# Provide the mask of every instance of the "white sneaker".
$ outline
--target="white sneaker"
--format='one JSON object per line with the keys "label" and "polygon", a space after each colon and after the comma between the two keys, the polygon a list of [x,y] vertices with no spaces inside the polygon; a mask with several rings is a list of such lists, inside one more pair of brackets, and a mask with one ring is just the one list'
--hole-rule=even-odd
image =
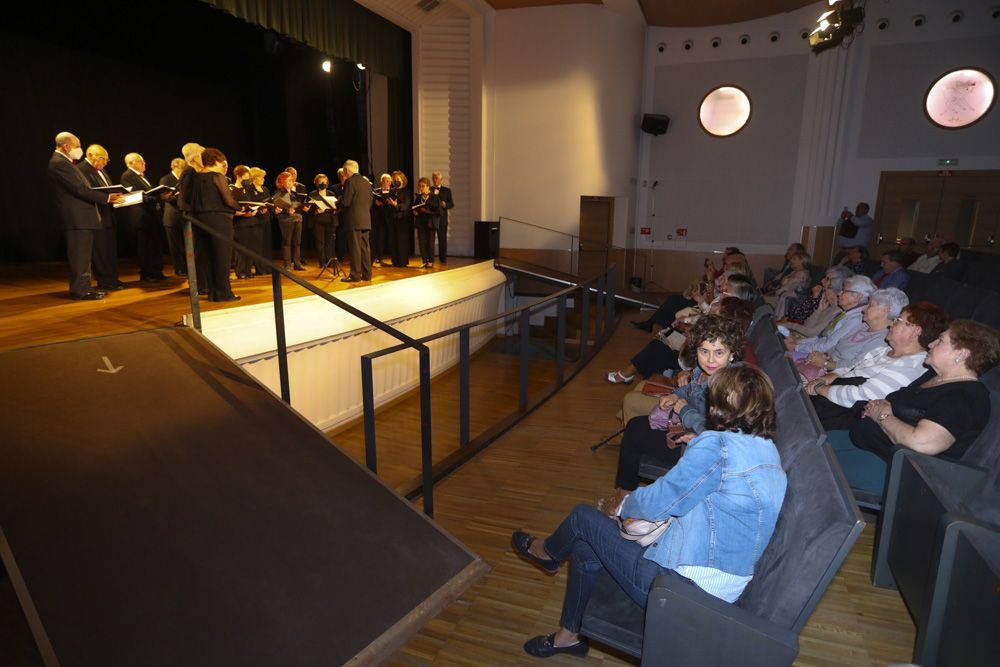
{"label": "white sneaker", "polygon": [[614,384],[631,384],[635,376],[626,376],[622,375],[619,371],[612,371],[607,374],[607,382]]}

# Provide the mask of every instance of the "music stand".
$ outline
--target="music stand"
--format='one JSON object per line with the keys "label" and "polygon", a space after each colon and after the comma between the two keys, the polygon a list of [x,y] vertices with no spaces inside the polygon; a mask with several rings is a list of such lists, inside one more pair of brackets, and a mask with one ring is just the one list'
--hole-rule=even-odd
{"label": "music stand", "polygon": [[339,275],[345,278],[349,277],[348,274],[335,254],[334,254],[323,264],[319,273],[315,279],[319,279],[327,269],[330,269],[335,279]]}

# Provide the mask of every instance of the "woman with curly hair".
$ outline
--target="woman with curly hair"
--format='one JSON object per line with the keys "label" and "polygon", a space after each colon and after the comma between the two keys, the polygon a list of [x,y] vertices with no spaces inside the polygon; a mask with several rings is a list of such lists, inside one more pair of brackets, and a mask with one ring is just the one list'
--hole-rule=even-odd
{"label": "woman with curly hair", "polygon": [[680,444],[689,441],[706,428],[707,406],[706,399],[709,380],[718,371],[740,361],[743,352],[744,327],[735,320],[716,315],[705,315],[694,324],[689,332],[683,353],[693,370],[689,378],[673,392],[660,398],[655,411],[669,411],[677,425],[676,431],[683,427],[683,431],[676,433],[654,427],[649,416],[634,417],[627,424],[620,449],[616,486],[627,491],[635,489],[639,481],[638,474],[640,461],[644,454],[655,458],[658,464],[668,467],[675,465],[681,456]]}

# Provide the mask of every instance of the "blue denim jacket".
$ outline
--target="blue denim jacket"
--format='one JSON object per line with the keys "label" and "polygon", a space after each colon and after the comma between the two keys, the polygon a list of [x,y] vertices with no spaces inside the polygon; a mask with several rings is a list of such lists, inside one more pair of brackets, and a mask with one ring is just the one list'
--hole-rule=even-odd
{"label": "blue denim jacket", "polygon": [[698,382],[704,373],[700,367],[696,366],[692,372],[688,384],[678,388],[672,393],[676,396],[687,401],[687,405],[681,409],[678,415],[686,429],[699,435],[705,428],[707,412],[707,396],[708,382]]}
{"label": "blue denim jacket", "polygon": [[786,490],[786,476],[781,467],[778,453],[771,440],[739,433],[706,431],[693,440],[676,466],[650,486],[638,489],[628,496],[621,511],[621,517],[663,520],[671,516],[676,517],[666,532],[644,552],[644,557],[670,569],[685,565],[711,567],[731,574],[749,576],[772,536]]}

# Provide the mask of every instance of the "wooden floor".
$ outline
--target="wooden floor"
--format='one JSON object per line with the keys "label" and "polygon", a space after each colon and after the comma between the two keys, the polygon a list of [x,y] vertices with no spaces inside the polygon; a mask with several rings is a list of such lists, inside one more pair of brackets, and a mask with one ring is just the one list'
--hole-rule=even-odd
{"label": "wooden floor", "polygon": [[[567,387],[435,488],[436,520],[490,564],[493,570],[400,650],[390,665],[503,665],[538,664],[520,649],[525,639],[556,628],[566,579],[565,572],[550,578],[518,559],[509,548],[510,533],[519,528],[546,535],[575,504],[590,502],[612,488],[617,454],[611,447],[592,455],[589,446],[619,428],[614,415],[627,388],[604,382],[606,371],[620,366],[649,336],[622,325],[602,352]],[[177,277],[160,286],[144,286],[112,294],[104,302],[77,302],[67,299],[64,264],[0,265],[0,349],[171,325],[189,310],[185,282]],[[869,524],[802,634],[798,665],[884,665],[910,662],[914,628],[898,593],[873,588],[867,580],[874,528]],[[379,474],[398,489],[418,475],[419,435],[416,400],[405,400],[378,412]],[[474,435],[516,405],[518,360],[499,345],[477,356],[473,363],[472,431]],[[433,382],[435,460],[457,448],[457,377],[451,372]],[[246,304],[270,301],[270,279],[233,282]],[[335,441],[359,460],[364,457],[360,428],[354,425],[332,436]],[[552,380],[553,364],[540,357],[531,364],[531,391]],[[376,282],[422,274],[421,269],[376,270]],[[589,664],[629,664],[621,658],[592,650]],[[325,280],[315,283],[326,289],[351,288],[347,284]],[[286,282],[286,298],[303,295],[303,289]],[[550,664],[586,664],[572,658],[552,658]],[[136,281],[136,271],[125,266],[122,279]],[[311,279],[318,272],[314,263],[304,275]],[[472,260],[452,260],[449,266],[463,266]],[[202,302],[206,309],[228,306]]]}

